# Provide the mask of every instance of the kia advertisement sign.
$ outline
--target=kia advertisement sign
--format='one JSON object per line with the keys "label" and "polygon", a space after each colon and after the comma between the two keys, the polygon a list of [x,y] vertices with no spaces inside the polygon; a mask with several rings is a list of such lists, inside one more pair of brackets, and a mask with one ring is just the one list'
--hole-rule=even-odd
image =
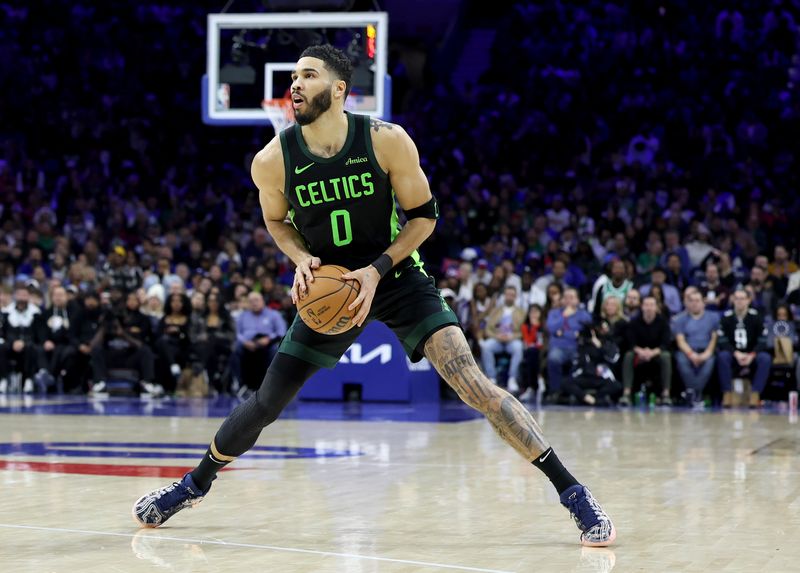
{"label": "kia advertisement sign", "polygon": [[308,400],[344,400],[346,387],[360,386],[362,401],[411,402],[431,402],[439,400],[439,376],[426,359],[414,364],[408,359],[402,345],[391,330],[380,322],[372,322],[350,347],[333,370],[322,369],[313,376],[299,392],[298,398]]}

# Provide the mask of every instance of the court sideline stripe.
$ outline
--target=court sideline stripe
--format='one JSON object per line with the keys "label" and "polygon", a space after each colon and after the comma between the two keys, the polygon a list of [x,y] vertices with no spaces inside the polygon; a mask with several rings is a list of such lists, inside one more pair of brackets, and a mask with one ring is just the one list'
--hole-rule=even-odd
{"label": "court sideline stripe", "polygon": [[[232,542],[217,540],[196,539],[156,535],[146,535],[155,539],[165,540],[189,543],[259,549],[346,558],[350,558],[433,567],[439,568],[482,573],[514,573],[509,571],[488,569],[428,562],[343,553],[286,547]],[[0,527],[10,529],[38,530],[44,531],[135,538],[137,534],[132,534],[63,528],[0,523]]]}

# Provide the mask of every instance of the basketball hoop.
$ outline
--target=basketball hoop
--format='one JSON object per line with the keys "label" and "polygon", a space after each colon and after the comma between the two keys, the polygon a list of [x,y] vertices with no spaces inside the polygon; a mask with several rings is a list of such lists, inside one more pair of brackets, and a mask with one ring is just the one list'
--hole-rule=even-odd
{"label": "basketball hoop", "polygon": [[294,122],[294,115],[292,107],[292,102],[290,98],[281,98],[277,99],[266,99],[262,101],[262,107],[275,130],[276,134],[283,130]]}

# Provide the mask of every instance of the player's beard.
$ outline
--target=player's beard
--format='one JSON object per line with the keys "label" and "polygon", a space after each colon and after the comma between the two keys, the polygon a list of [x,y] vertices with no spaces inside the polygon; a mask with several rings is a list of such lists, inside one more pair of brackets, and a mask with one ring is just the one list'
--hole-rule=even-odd
{"label": "player's beard", "polygon": [[307,111],[302,113],[295,110],[295,117],[297,124],[302,126],[311,124],[322,114],[328,110],[332,104],[332,99],[330,89],[325,89],[310,100],[306,100]]}

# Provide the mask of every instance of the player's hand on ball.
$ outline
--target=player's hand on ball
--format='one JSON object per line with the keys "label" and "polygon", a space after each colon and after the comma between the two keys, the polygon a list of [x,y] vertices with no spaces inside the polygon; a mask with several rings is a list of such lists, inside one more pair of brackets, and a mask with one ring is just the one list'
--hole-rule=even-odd
{"label": "player's hand on ball", "polygon": [[370,265],[342,275],[342,279],[356,279],[360,284],[360,292],[356,299],[349,305],[348,310],[359,309],[356,315],[353,317],[352,322],[356,327],[361,327],[368,316],[375,293],[376,289],[381,277],[377,270],[374,266]]}
{"label": "player's hand on ball", "polygon": [[321,267],[321,260],[317,257],[309,256],[298,264],[296,270],[291,292],[292,302],[296,305],[299,300],[308,292],[307,283],[315,282],[312,271]]}

